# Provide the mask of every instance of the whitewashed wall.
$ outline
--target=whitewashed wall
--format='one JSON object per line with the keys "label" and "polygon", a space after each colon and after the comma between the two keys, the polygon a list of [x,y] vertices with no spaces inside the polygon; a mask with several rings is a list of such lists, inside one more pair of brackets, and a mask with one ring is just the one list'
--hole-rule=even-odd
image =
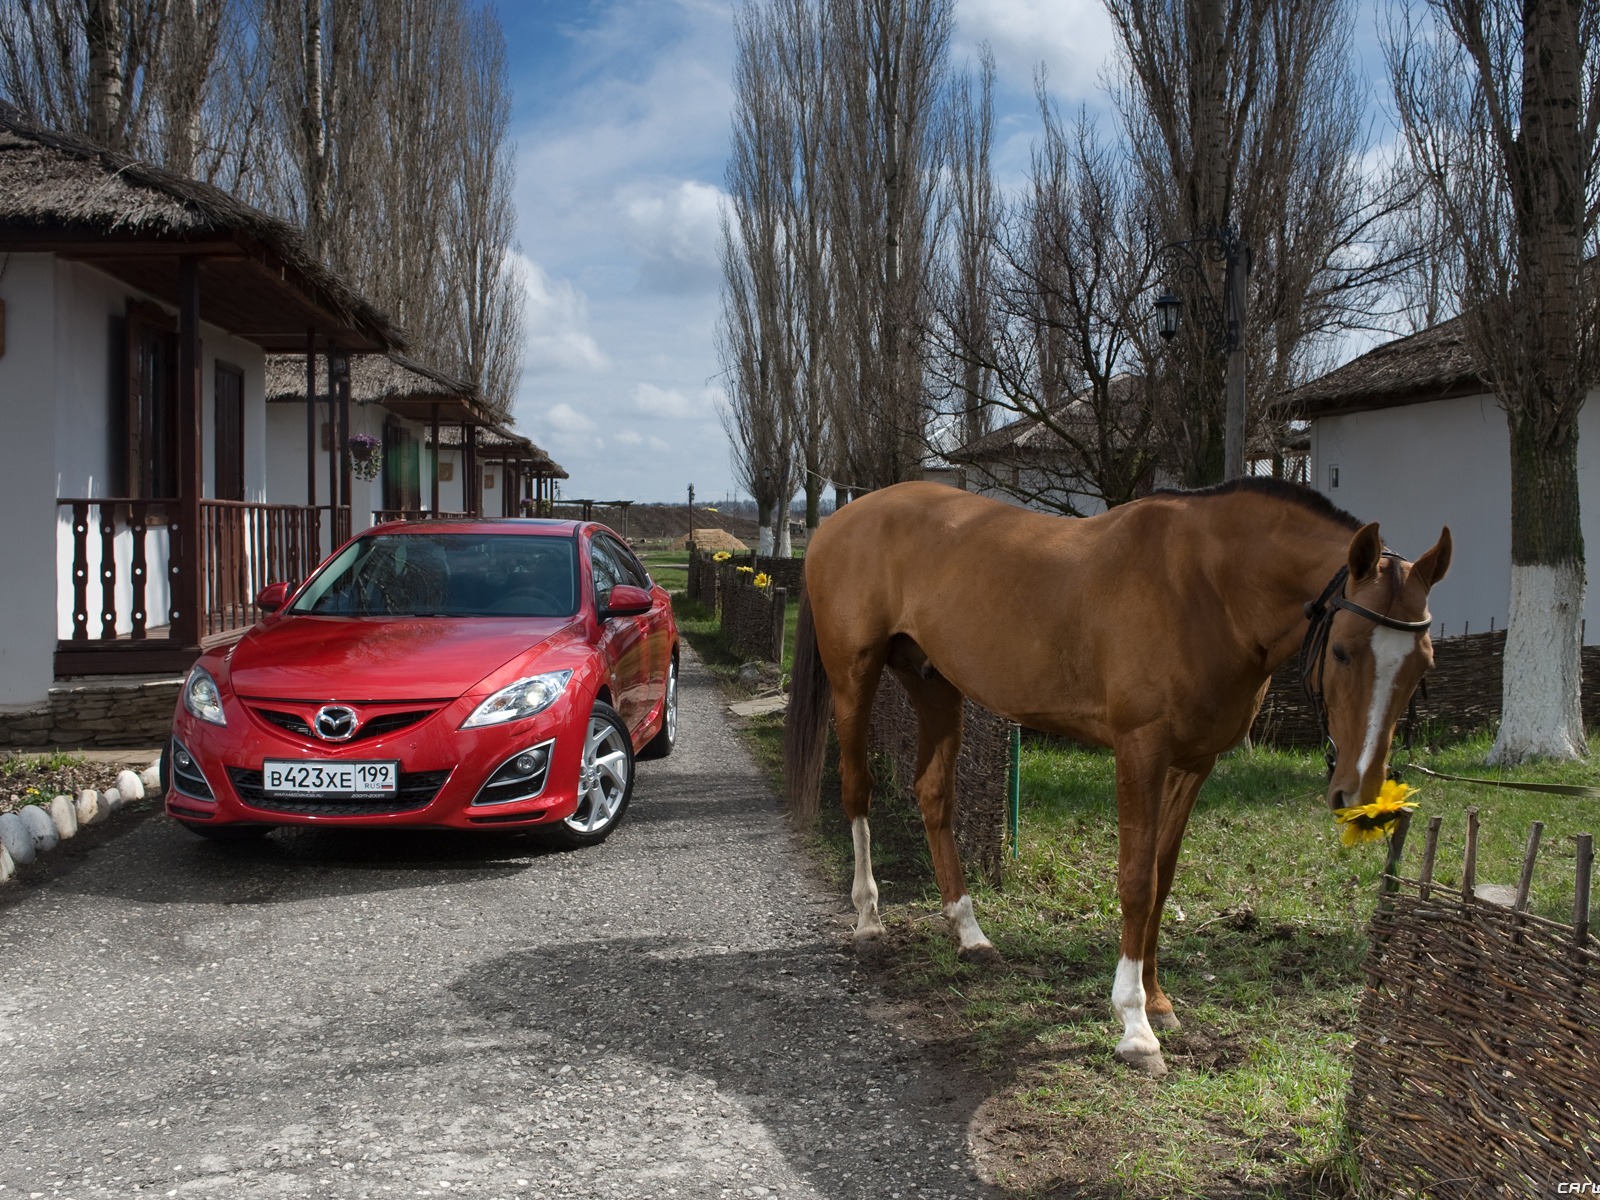
{"label": "whitewashed wall", "polygon": [[[1433,614],[1449,635],[1505,628],[1509,604],[1510,558],[1510,467],[1506,418],[1491,396],[1454,399],[1316,419],[1311,426],[1313,485],[1331,500],[1364,521],[1378,521],[1387,544],[1412,559],[1434,544],[1442,525],[1450,526],[1454,541],[1454,564],[1430,601]],[[1600,409],[1592,392],[1580,418],[1579,469],[1584,540],[1589,553],[1600,547]],[[1600,582],[1591,570],[1585,612],[1587,643],[1600,643]]]}

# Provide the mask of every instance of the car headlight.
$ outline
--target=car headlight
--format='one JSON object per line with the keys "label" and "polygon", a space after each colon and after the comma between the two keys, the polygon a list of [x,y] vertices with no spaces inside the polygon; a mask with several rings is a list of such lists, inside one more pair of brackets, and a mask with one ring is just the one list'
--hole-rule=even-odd
{"label": "car headlight", "polygon": [[463,723],[462,728],[484,727],[522,719],[537,714],[550,706],[559,697],[573,674],[570,669],[520,679],[485,699]]}
{"label": "car headlight", "polygon": [[197,665],[191,671],[183,689],[183,703],[188,712],[200,719],[218,725],[226,725],[226,719],[222,708],[219,690],[215,681],[207,671]]}

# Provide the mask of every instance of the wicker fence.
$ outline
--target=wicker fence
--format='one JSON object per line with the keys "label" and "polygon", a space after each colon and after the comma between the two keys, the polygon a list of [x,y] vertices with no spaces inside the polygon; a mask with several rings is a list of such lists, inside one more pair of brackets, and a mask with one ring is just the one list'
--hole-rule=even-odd
{"label": "wicker fence", "polygon": [[[1502,694],[1502,665],[1505,631],[1441,639],[1434,642],[1435,666],[1426,679],[1427,696],[1417,695],[1417,719],[1445,734],[1459,734],[1490,726],[1499,719]],[[1317,746],[1321,737],[1300,683],[1300,664],[1298,654],[1274,675],[1252,732],[1254,740],[1281,746]],[[1583,710],[1586,725],[1600,724],[1600,644],[1582,648]]]}
{"label": "wicker fence", "polygon": [[739,654],[769,662],[781,662],[783,658],[787,597],[786,589],[776,586],[756,587],[749,573],[722,580],[718,587],[721,600],[721,625],[727,644]]}
{"label": "wicker fence", "polygon": [[[963,735],[957,765],[957,797],[954,832],[964,867],[996,887],[1000,885],[1007,820],[1010,722],[969,701],[964,701]],[[892,672],[885,671],[876,694],[870,729],[870,745],[873,753],[886,755],[892,765],[896,802],[916,805],[913,789],[917,752],[917,718],[907,696]]]}
{"label": "wicker fence", "polygon": [[1600,1191],[1600,954],[1588,930],[1593,841],[1587,833],[1577,839],[1575,905],[1571,926],[1525,912],[1542,825],[1536,822],[1530,835],[1519,888],[1510,907],[1488,903],[1474,895],[1477,813],[1470,809],[1461,885],[1447,889],[1431,882],[1441,817],[1430,821],[1417,879],[1399,878],[1395,867],[1405,833],[1396,835],[1383,895],[1373,919],[1348,1111],[1362,1163],[1362,1189],[1368,1196],[1542,1197]]}

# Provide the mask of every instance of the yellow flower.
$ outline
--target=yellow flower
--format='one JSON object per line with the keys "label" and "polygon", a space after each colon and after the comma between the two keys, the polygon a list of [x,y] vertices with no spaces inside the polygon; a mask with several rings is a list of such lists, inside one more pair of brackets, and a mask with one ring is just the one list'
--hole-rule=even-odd
{"label": "yellow flower", "polygon": [[1389,826],[1397,820],[1401,812],[1413,810],[1418,806],[1406,799],[1417,790],[1397,780],[1388,780],[1382,786],[1374,801],[1365,805],[1357,805],[1334,810],[1334,816],[1340,827],[1341,841],[1345,846],[1354,846],[1379,840],[1387,834]]}
{"label": "yellow flower", "polygon": [[741,565],[736,568],[737,571],[741,573],[754,573],[754,567]]}
{"label": "yellow flower", "polygon": [[713,562],[725,562],[731,558],[731,552],[724,550],[716,552],[712,555]]}
{"label": "yellow flower", "polygon": [[765,573],[760,573],[755,575],[753,582],[754,586],[759,589],[765,589],[770,585],[771,581],[770,577]]}

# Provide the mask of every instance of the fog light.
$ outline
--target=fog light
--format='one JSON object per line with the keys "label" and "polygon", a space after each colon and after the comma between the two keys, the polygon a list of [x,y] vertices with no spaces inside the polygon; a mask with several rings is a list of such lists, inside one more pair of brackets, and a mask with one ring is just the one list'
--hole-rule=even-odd
{"label": "fog light", "polygon": [[517,772],[524,775],[531,775],[542,769],[545,763],[546,753],[542,748],[521,754],[516,758],[514,766]]}
{"label": "fog light", "polygon": [[183,769],[191,769],[194,765],[194,761],[189,753],[185,749],[178,747],[175,751],[174,755],[177,766]]}

